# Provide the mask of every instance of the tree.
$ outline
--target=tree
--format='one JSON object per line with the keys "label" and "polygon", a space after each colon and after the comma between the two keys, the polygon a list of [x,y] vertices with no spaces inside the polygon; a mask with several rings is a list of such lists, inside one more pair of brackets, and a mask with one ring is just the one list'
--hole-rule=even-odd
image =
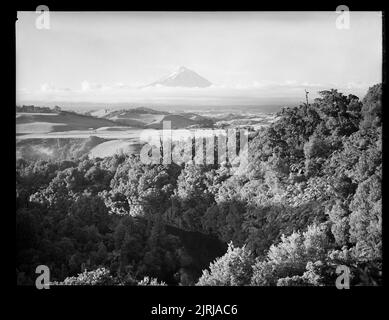
{"label": "tree", "polygon": [[363,119],[361,123],[361,128],[364,129],[368,128],[372,126],[377,126],[381,125],[382,121],[382,84],[377,84],[371,87],[370,87],[366,95],[363,100],[363,106],[361,111]]}
{"label": "tree", "polygon": [[76,277],[67,277],[64,281],[56,284],[63,285],[99,285],[97,286],[114,285],[118,282],[111,276],[110,271],[105,268],[99,268],[91,271],[85,271],[81,273]]}
{"label": "tree", "polygon": [[321,137],[316,134],[314,134],[310,137],[308,142],[304,144],[305,168],[305,175],[308,177],[315,175],[319,173],[322,166],[329,155],[331,151],[331,149],[328,145],[324,137]]}
{"label": "tree", "polygon": [[203,286],[211,285],[214,286],[237,286],[248,285],[250,282],[252,271],[252,266],[254,259],[251,252],[244,246],[242,248],[236,247],[230,241],[227,251],[225,255],[215,260],[209,267],[210,271],[204,270],[202,275],[196,285]]}
{"label": "tree", "polygon": [[381,189],[382,183],[380,174],[375,174],[360,184],[352,201],[350,207],[351,212],[350,217],[350,241],[356,244],[356,247],[360,255],[360,259],[365,260],[370,260],[382,257],[382,208]]}
{"label": "tree", "polygon": [[138,285],[141,286],[166,286],[166,283],[162,281],[160,282],[159,283],[157,278],[151,278],[147,276],[145,276],[142,280],[138,282]]}
{"label": "tree", "polygon": [[328,233],[328,224],[323,224],[319,225],[310,225],[305,232],[295,232],[288,237],[282,236],[280,243],[271,246],[264,260],[258,259],[253,267],[253,273],[251,281],[251,285],[276,285],[279,279],[296,276],[302,276],[309,261],[315,262],[326,258],[327,251],[334,246]]}

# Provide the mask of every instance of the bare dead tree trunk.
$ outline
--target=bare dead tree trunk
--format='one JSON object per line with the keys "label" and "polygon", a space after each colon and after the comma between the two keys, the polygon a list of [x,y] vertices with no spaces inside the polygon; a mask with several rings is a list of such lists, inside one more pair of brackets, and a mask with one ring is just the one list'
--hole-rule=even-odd
{"label": "bare dead tree trunk", "polygon": [[306,100],[306,104],[309,105],[308,96],[309,92],[305,89]]}

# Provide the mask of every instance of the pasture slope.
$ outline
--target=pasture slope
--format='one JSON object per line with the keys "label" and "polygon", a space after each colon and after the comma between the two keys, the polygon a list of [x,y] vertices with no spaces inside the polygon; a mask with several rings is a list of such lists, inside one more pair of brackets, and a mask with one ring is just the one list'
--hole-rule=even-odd
{"label": "pasture slope", "polygon": [[145,129],[163,129],[163,121],[170,121],[172,129],[182,129],[200,127],[213,128],[214,121],[210,118],[193,113],[172,113],[141,107],[137,108],[113,110],[101,109],[86,115],[68,111],[50,112],[17,112],[16,117],[16,138],[17,158],[21,158],[34,160],[41,159],[65,159],[76,158],[86,155],[93,157],[105,157],[121,152],[138,154],[141,146],[138,137],[138,130]]}
{"label": "pasture slope", "polygon": [[101,127],[114,127],[119,125],[119,124],[108,119],[103,119],[65,111],[62,111],[58,113],[19,113],[16,117],[16,133],[38,132],[59,132],[77,130],[97,129]]}

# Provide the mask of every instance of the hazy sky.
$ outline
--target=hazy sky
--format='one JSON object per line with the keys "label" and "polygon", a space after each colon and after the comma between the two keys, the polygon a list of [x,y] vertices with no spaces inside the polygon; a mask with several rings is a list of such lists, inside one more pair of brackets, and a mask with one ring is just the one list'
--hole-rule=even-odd
{"label": "hazy sky", "polygon": [[[100,101],[141,99],[144,95],[157,97],[196,96],[210,97],[225,96],[304,96],[303,88],[319,89],[334,86],[357,93],[376,83],[381,81],[382,55],[382,15],[377,12],[350,12],[350,30],[338,30],[334,23],[339,14],[335,12],[272,13],[242,12],[234,13],[144,12],[123,13],[113,12],[104,13],[92,12],[75,13],[65,12],[50,12],[50,30],[40,30],[35,27],[35,20],[38,14],[34,12],[19,12],[16,26],[17,100],[37,99],[42,101],[61,100]],[[137,87],[154,81],[172,72],[181,65],[190,68],[213,83],[214,87],[203,89],[174,91],[159,88],[142,90]]]}

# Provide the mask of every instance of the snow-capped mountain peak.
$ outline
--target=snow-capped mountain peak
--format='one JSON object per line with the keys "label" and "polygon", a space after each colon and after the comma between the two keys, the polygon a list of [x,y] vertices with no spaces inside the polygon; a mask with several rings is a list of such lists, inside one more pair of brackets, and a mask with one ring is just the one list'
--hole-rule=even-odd
{"label": "snow-capped mountain peak", "polygon": [[175,71],[169,75],[149,85],[154,86],[159,85],[171,87],[198,87],[202,88],[211,86],[212,83],[195,72],[183,66],[181,66]]}

